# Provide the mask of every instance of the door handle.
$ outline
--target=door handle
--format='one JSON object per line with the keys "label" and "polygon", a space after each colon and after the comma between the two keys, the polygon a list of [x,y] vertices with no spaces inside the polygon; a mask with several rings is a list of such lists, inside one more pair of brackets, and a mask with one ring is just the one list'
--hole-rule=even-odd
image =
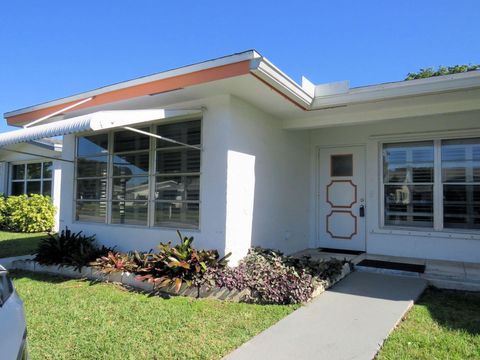
{"label": "door handle", "polygon": [[359,210],[359,215],[360,217],[364,217],[365,215],[365,207],[364,205],[360,205]]}

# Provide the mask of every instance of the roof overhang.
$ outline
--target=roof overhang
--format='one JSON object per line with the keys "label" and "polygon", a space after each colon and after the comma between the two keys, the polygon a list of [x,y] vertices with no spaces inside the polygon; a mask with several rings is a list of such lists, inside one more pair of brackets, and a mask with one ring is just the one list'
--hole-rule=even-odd
{"label": "roof overhang", "polygon": [[107,104],[118,103],[141,97],[159,95],[228,79],[237,78],[246,75],[256,78],[294,105],[304,109],[308,108],[313,99],[306,91],[257,52],[253,50],[172,70],[124,82],[37,105],[5,113],[4,115],[9,125],[21,126],[73,105],[85,99],[92,98],[91,100],[63,113],[77,112],[83,109],[100,108]]}
{"label": "roof overhang", "polygon": [[102,111],[45,124],[35,126],[12,131],[0,134],[0,148],[9,145],[25,142],[29,142],[46,138],[84,132],[94,132],[111,129],[138,125],[168,118],[172,118],[197,114],[201,114],[203,110],[176,110],[154,109],[146,110],[132,110]]}

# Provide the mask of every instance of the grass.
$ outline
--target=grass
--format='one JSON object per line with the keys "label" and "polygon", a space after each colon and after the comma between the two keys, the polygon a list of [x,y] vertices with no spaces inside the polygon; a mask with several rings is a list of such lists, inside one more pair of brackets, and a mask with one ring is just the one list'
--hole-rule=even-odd
{"label": "grass", "polygon": [[266,306],[223,302],[216,300],[198,300],[181,297],[173,297],[168,299],[131,292],[112,284],[98,283],[94,284],[83,280],[71,280],[58,277],[25,272],[17,272],[12,274],[18,292],[24,301],[27,319],[31,359],[161,359],[219,359],[258,333],[275,323],[298,307],[272,305]]}
{"label": "grass", "polygon": [[377,357],[378,360],[407,359],[480,359],[480,294],[446,291],[430,288],[424,294],[417,304],[413,307],[405,319],[387,340]]}
{"label": "grass", "polygon": [[46,233],[18,233],[12,232],[0,231],[0,258],[32,254],[36,250],[40,240],[46,237]]}

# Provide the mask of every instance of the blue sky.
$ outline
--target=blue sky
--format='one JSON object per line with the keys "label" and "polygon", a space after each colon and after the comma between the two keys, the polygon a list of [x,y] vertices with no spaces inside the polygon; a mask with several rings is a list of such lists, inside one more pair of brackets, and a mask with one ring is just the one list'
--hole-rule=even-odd
{"label": "blue sky", "polygon": [[[253,48],[259,51],[298,82],[303,74],[315,83],[343,80],[349,80],[355,86],[403,79],[408,72],[424,67],[465,63],[480,63],[480,0],[353,1],[337,0],[297,1],[180,1],[142,0],[90,1],[9,0],[0,2],[0,113],[89,90],[101,86]],[[2,120],[0,131],[8,129]]]}

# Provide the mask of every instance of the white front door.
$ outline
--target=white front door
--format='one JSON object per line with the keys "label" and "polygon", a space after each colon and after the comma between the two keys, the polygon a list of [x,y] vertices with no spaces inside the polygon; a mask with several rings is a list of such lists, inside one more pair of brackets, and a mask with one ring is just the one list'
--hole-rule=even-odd
{"label": "white front door", "polygon": [[363,146],[351,146],[353,147],[325,148],[319,150],[319,182],[318,197],[319,201],[318,236],[318,247],[350,250],[365,251],[365,212],[367,211],[365,201],[365,151]]}

